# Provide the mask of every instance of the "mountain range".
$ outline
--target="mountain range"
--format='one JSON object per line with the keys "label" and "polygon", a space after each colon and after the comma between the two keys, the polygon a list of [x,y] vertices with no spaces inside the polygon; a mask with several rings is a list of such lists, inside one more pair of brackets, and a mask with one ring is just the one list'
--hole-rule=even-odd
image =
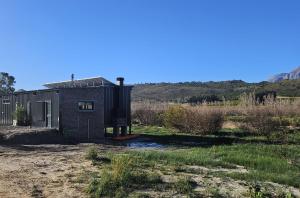
{"label": "mountain range", "polygon": [[246,93],[253,92],[257,93],[270,92],[276,92],[277,96],[294,97],[300,97],[300,79],[295,80],[284,80],[277,82],[273,83],[265,81],[257,83],[248,83],[241,80],[234,80],[214,82],[215,81],[205,82],[191,82],[169,83],[152,83],[138,84],[134,85],[132,92],[132,97],[133,101],[146,101],[144,100],[167,102],[185,102],[194,97],[216,96],[221,99],[221,98],[225,98],[227,100],[237,100],[242,93]]}
{"label": "mountain range", "polygon": [[267,81],[272,82],[278,82],[284,80],[291,80],[300,79],[300,66],[298,66],[298,67],[289,73],[281,73],[273,76]]}
{"label": "mountain range", "polygon": [[277,96],[294,97],[300,97],[300,66],[289,73],[284,73],[273,76],[269,81],[264,81],[257,83],[248,83],[241,80],[233,80],[214,82],[215,81],[203,82],[196,81],[190,82],[168,83],[163,82],[161,83],[153,83],[135,84],[132,93],[132,97],[133,101],[142,101],[146,100],[155,101],[167,102],[171,101],[176,102],[185,102],[192,98],[199,97],[205,97],[212,96],[220,98],[224,98],[227,100],[237,100],[242,93],[249,92],[261,93],[272,92],[276,92]]}

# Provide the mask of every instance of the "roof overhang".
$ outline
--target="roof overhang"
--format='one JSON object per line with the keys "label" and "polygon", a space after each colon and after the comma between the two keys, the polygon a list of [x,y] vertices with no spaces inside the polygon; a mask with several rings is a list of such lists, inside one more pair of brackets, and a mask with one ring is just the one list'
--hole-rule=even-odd
{"label": "roof overhang", "polygon": [[115,84],[102,77],[92,77],[94,78],[89,78],[74,80],[57,82],[49,83],[44,84],[44,86],[51,89],[64,88],[79,88],[92,87],[111,86],[115,86]]}

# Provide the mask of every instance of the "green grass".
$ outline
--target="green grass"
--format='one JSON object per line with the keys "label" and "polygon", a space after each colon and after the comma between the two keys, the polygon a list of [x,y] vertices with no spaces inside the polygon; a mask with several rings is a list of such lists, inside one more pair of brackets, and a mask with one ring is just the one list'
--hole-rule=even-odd
{"label": "green grass", "polygon": [[[228,176],[234,178],[251,181],[270,181],[293,186],[300,187],[300,144],[288,145],[281,145],[271,144],[255,143],[255,141],[262,141],[266,139],[264,137],[250,136],[243,134],[236,129],[233,130],[222,130],[220,135],[230,137],[235,137],[240,140],[250,140],[249,143],[241,143],[225,145],[211,145],[207,148],[203,147],[194,147],[182,149],[177,149],[162,151],[133,151],[127,152],[132,156],[140,158],[146,163],[159,163],[167,165],[194,165],[214,167],[218,167],[233,168],[237,165],[243,166],[250,171],[246,173],[223,174],[223,176]],[[153,127],[140,127],[138,131],[145,131],[145,134],[154,136],[157,132],[159,136],[167,136],[173,133],[159,127],[160,131]],[[291,138],[297,141],[299,140],[299,132],[292,134],[290,134]],[[183,136],[179,135],[179,139]]]}
{"label": "green grass", "polygon": [[288,139],[292,141],[293,142],[300,144],[300,132],[296,132],[288,135]]}
{"label": "green grass", "polygon": [[146,126],[134,125],[132,128],[133,133],[136,134],[153,135],[157,136],[170,135],[174,134],[174,132],[170,131],[171,130],[164,127],[152,126]]}
{"label": "green grass", "polygon": [[[229,172],[208,172],[212,175],[222,177],[230,177],[234,179],[244,180],[250,183],[257,182],[264,182],[268,181],[300,188],[300,131],[289,134],[290,144],[277,144],[270,142],[263,136],[257,136],[235,129],[223,129],[219,133],[201,137],[188,134],[175,134],[171,131],[163,127],[147,126],[133,126],[133,133],[138,134],[153,139],[153,141],[163,140],[162,143],[168,144],[168,141],[176,142],[193,141],[197,142],[202,141],[210,141],[210,143],[204,146],[195,145],[185,146],[173,144],[170,149],[158,150],[131,150],[120,153],[108,153],[102,157],[106,163],[101,163],[100,178],[96,178],[90,183],[89,190],[91,197],[126,197],[138,190],[151,189],[157,191],[163,191],[167,189],[173,189],[181,194],[193,195],[193,183],[187,178],[179,177],[174,183],[170,184],[163,183],[160,176],[156,173],[150,173],[158,170],[162,173],[170,174],[170,170],[175,174],[189,173],[185,166],[190,165],[195,165],[215,168],[219,167],[228,168],[234,168],[238,165],[245,167],[248,171],[247,173]],[[95,160],[95,154],[92,148],[88,152],[91,160]],[[208,193],[217,197],[219,192],[214,190]],[[100,160],[99,153],[96,158]]]}
{"label": "green grass", "polygon": [[127,197],[129,193],[137,189],[142,188],[147,188],[154,187],[157,185],[163,183],[159,175],[154,173],[149,173],[139,168],[139,164],[137,159],[133,157],[128,155],[123,154],[121,155],[116,155],[112,156],[111,163],[103,168],[101,171],[100,178],[95,178],[90,184],[88,188],[88,193],[93,197]]}
{"label": "green grass", "polygon": [[130,155],[137,157],[149,162],[153,161],[168,165],[197,165],[201,166],[233,168],[237,165],[243,166],[249,170],[249,173],[244,173],[226,174],[226,176],[246,180],[271,181],[283,184],[292,185],[290,186],[300,187],[300,147],[291,145],[273,145],[251,144],[238,144],[236,145],[216,146],[209,148],[196,148],[167,151],[130,151]]}
{"label": "green grass", "polygon": [[[177,132],[164,127],[152,126],[146,126],[134,125],[132,128],[133,134],[138,134],[155,139],[157,141],[166,143],[169,142],[174,142],[178,144],[178,145],[183,142],[188,141],[194,141],[199,143],[199,141],[206,143],[213,144],[219,142],[216,144],[223,144],[227,142],[227,141],[232,142],[239,143],[237,142],[246,143],[273,143],[269,141],[279,141],[280,139],[274,137],[270,140],[268,137],[247,132],[237,128],[235,129],[222,129],[218,132],[213,134],[202,136],[197,136],[192,134],[186,133],[175,133]],[[292,144],[300,144],[300,130],[290,131],[287,137],[287,143]]]}

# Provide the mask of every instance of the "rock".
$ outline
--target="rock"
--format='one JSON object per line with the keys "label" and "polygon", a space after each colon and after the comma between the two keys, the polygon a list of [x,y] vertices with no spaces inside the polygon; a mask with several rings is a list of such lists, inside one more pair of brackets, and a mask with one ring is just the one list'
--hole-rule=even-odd
{"label": "rock", "polygon": [[298,67],[289,73],[283,73],[275,75],[268,80],[270,82],[278,82],[284,80],[293,80],[300,79],[300,66],[298,66]]}

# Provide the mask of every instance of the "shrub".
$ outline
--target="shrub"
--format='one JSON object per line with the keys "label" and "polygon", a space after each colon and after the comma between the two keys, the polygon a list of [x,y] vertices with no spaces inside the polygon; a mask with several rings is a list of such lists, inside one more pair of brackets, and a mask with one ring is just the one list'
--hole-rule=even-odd
{"label": "shrub", "polygon": [[179,105],[177,106],[172,106],[165,112],[164,116],[164,120],[166,127],[178,129],[180,133],[181,132],[186,132],[198,135],[201,135],[218,132],[222,127],[224,120],[223,114],[220,110],[213,108],[204,106],[192,107],[184,107]]}
{"label": "shrub", "polygon": [[163,124],[163,115],[165,110],[167,106],[167,104],[161,103],[156,103],[145,102],[141,103],[134,103],[132,106],[132,120],[138,124],[147,125],[153,125],[162,126]]}
{"label": "shrub", "polygon": [[174,185],[175,190],[179,193],[186,194],[191,194],[193,191],[194,185],[196,185],[194,181],[193,181],[188,177],[180,177]]}
{"label": "shrub", "polygon": [[161,118],[162,112],[151,109],[139,109],[137,110],[136,110],[132,116],[133,116],[133,120],[137,122],[136,123],[144,125],[156,125],[161,126],[162,124],[162,116]]}
{"label": "shrub", "polygon": [[267,137],[269,139],[276,133],[280,132],[281,130],[281,120],[279,119],[274,118],[270,113],[264,109],[261,109],[257,108],[252,111],[249,111],[249,115],[246,117],[245,122],[241,124],[241,128],[242,128],[250,132],[254,133],[258,135],[263,135]]}
{"label": "shrub", "polygon": [[93,180],[89,186],[88,191],[91,194],[96,197],[100,197],[104,196],[115,197],[121,195],[126,197],[127,193],[124,191],[124,187],[128,187],[127,185],[130,183],[129,180],[131,176],[132,166],[132,159],[131,159],[126,156],[120,156],[118,157],[113,157],[111,165],[111,167],[104,169],[102,173],[101,172],[100,180],[97,179]]}
{"label": "shrub", "polygon": [[105,196],[112,197],[127,197],[128,193],[134,190],[139,187],[144,187],[147,185],[153,185],[161,182],[160,176],[149,175],[145,172],[137,169],[137,159],[133,158],[128,155],[120,155],[112,157],[111,165],[106,167],[102,172],[99,179],[94,179],[90,184],[88,188],[88,192],[94,197],[101,197]]}
{"label": "shrub", "polygon": [[117,181],[121,183],[120,184],[125,186],[129,183],[128,181],[130,178],[135,167],[134,166],[134,159],[127,155],[123,155],[119,156],[116,156],[112,158],[111,169],[112,170],[111,173],[112,179]]}
{"label": "shrub", "polygon": [[90,147],[87,152],[86,155],[86,159],[94,161],[96,161],[98,157],[98,155],[96,147]]}
{"label": "shrub", "polygon": [[298,127],[300,127],[300,117],[296,117],[291,119],[292,121],[291,122],[291,126]]}
{"label": "shrub", "polygon": [[282,118],[278,118],[276,119],[280,119],[281,122],[283,126],[299,127],[300,127],[300,117],[280,117]]}
{"label": "shrub", "polygon": [[13,116],[14,120],[17,120],[17,125],[22,125],[20,126],[27,125],[28,123],[27,114],[25,108],[21,105],[17,105],[16,108],[15,113],[14,111]]}
{"label": "shrub", "polygon": [[217,96],[213,94],[212,95],[208,95],[194,96],[191,97],[186,101],[190,104],[194,105],[199,104],[206,103],[221,102],[222,100]]}
{"label": "shrub", "polygon": [[195,134],[202,134],[202,135],[206,134],[215,133],[219,131],[222,127],[224,121],[224,117],[222,112],[219,110],[214,108],[206,107],[200,107],[202,106],[195,108],[189,108],[188,112],[187,121],[188,125],[190,125],[191,130],[189,131]]}
{"label": "shrub", "polygon": [[164,122],[165,126],[169,128],[173,128],[177,129],[181,131],[186,131],[187,129],[187,111],[183,106],[177,105],[175,106],[170,106],[166,112],[164,114]]}
{"label": "shrub", "polygon": [[261,188],[260,185],[256,184],[254,185],[249,187],[249,196],[252,198],[263,198],[264,196],[263,192],[261,192]]}

